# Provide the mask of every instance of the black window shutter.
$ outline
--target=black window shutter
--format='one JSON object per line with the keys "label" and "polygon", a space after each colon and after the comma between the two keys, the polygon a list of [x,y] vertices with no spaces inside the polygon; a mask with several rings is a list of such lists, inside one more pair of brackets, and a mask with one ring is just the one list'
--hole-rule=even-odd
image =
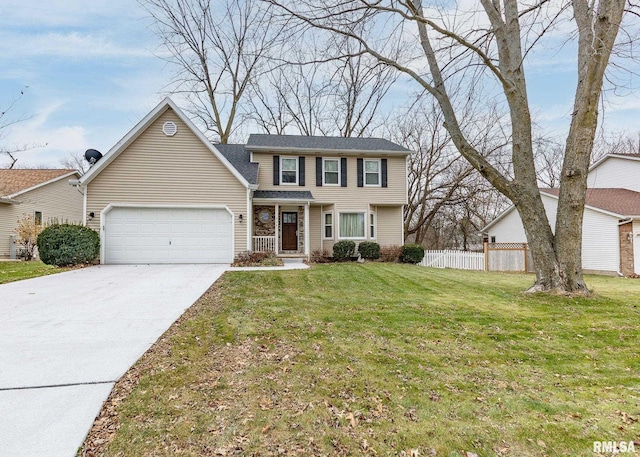
{"label": "black window shutter", "polygon": [[298,183],[299,181],[299,186],[305,186],[305,157],[300,155],[299,160],[299,176]]}
{"label": "black window shutter", "polygon": [[359,187],[363,187],[363,159],[358,157],[357,162],[357,186]]}
{"label": "black window shutter", "polygon": [[322,158],[320,157],[316,157],[316,186],[322,186]]}
{"label": "black window shutter", "polygon": [[384,159],[381,159],[381,186],[383,187],[387,187],[387,175],[388,177],[387,170],[387,159],[382,158]]}
{"label": "black window shutter", "polygon": [[347,159],[345,158],[341,158],[341,187],[347,187]]}
{"label": "black window shutter", "polygon": [[279,185],[280,165],[280,157],[274,154],[273,159],[273,185]]}

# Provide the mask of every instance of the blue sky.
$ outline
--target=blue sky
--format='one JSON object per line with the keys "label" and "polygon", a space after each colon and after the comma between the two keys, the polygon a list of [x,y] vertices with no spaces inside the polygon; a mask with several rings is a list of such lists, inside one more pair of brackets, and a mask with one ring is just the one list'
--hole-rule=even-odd
{"label": "blue sky", "polygon": [[[21,144],[48,144],[19,154],[19,165],[59,167],[63,158],[92,147],[105,152],[115,143],[166,95],[165,89],[173,70],[159,57],[158,40],[151,29],[151,20],[135,0],[92,0],[88,2],[75,0],[1,0],[0,8],[0,107],[4,108],[24,88],[25,94],[16,107],[14,116],[31,117],[14,126],[2,141],[4,145]],[[542,126],[557,133],[566,129],[571,108],[575,77],[575,61],[568,49],[539,53],[531,57],[528,72],[533,113]],[[629,89],[623,92],[623,97],[610,97],[605,114],[608,130],[637,132],[640,109],[639,83],[632,75],[625,74],[620,76]],[[408,94],[419,89],[407,84],[407,91],[400,89],[391,92],[397,98],[389,100],[390,104],[404,105]]]}

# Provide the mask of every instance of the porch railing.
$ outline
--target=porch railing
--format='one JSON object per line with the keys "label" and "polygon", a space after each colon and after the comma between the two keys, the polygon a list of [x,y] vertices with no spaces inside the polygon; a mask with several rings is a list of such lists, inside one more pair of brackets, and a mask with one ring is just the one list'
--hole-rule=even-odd
{"label": "porch railing", "polygon": [[275,252],[276,242],[276,236],[253,236],[253,252]]}

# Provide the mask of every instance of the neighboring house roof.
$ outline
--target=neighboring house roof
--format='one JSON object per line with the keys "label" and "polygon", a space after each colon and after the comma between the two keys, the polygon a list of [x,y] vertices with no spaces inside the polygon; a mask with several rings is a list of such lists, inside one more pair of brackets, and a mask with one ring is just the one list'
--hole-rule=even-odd
{"label": "neighboring house roof", "polygon": [[[587,190],[585,202],[585,207],[617,217],[621,219],[640,217],[640,192],[636,192],[628,189],[612,188],[593,188]],[[512,211],[515,210],[515,206],[512,205],[487,225],[479,231],[485,232],[496,224]],[[551,189],[545,188],[539,190],[541,193],[557,199],[559,194],[559,189],[555,188]]]}
{"label": "neighboring house roof", "polygon": [[242,175],[250,184],[258,184],[258,170],[259,164],[250,162],[250,152],[243,145],[229,144],[214,144],[215,148],[222,153],[225,157]]}
{"label": "neighboring house roof", "polygon": [[[603,210],[620,216],[627,217],[640,216],[640,192],[636,192],[631,190],[618,188],[595,188],[591,189],[587,189],[585,204],[590,207]],[[557,197],[559,193],[559,189],[541,189],[541,192]]]}
{"label": "neighboring house roof", "polygon": [[255,185],[251,184],[236,167],[234,167],[224,154],[217,149],[217,145],[213,145],[210,141],[177,106],[171,99],[167,97],[161,102],[135,126],[94,165],[80,180],[80,185],[85,185],[89,183],[121,153],[137,139],[141,133],[169,109],[172,109],[180,119],[205,146],[245,187],[255,187]]}
{"label": "neighboring house roof", "polygon": [[8,203],[11,203],[11,199],[18,195],[42,186],[68,177],[77,174],[77,170],[65,169],[0,169],[0,197]]}
{"label": "neighboring house roof", "polygon": [[310,191],[264,191],[256,190],[253,195],[253,199],[281,199],[304,200],[313,200],[314,198]]}
{"label": "neighboring house roof", "polygon": [[379,138],[339,137],[292,135],[284,135],[250,134],[246,148],[252,151],[285,151],[298,152],[296,151],[347,153],[359,153],[372,152],[382,154],[393,154],[406,155],[411,153],[411,151],[402,146],[387,140]]}

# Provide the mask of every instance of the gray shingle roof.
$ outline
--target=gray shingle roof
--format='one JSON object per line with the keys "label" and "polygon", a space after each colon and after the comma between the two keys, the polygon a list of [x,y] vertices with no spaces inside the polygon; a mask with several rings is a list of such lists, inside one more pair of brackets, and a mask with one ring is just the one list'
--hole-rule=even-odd
{"label": "gray shingle roof", "polygon": [[250,184],[257,184],[258,176],[258,164],[250,162],[250,153],[243,145],[229,144],[214,144],[215,147]]}
{"label": "gray shingle roof", "polygon": [[317,136],[288,135],[250,134],[246,148],[250,150],[263,150],[271,148],[283,150],[290,150],[294,151],[299,150],[336,151],[371,152],[378,152],[407,154],[411,152],[402,146],[382,138],[335,137]]}
{"label": "gray shingle roof", "polygon": [[313,200],[314,198],[310,191],[264,191],[256,190],[253,195],[253,199],[284,199],[307,200]]}

